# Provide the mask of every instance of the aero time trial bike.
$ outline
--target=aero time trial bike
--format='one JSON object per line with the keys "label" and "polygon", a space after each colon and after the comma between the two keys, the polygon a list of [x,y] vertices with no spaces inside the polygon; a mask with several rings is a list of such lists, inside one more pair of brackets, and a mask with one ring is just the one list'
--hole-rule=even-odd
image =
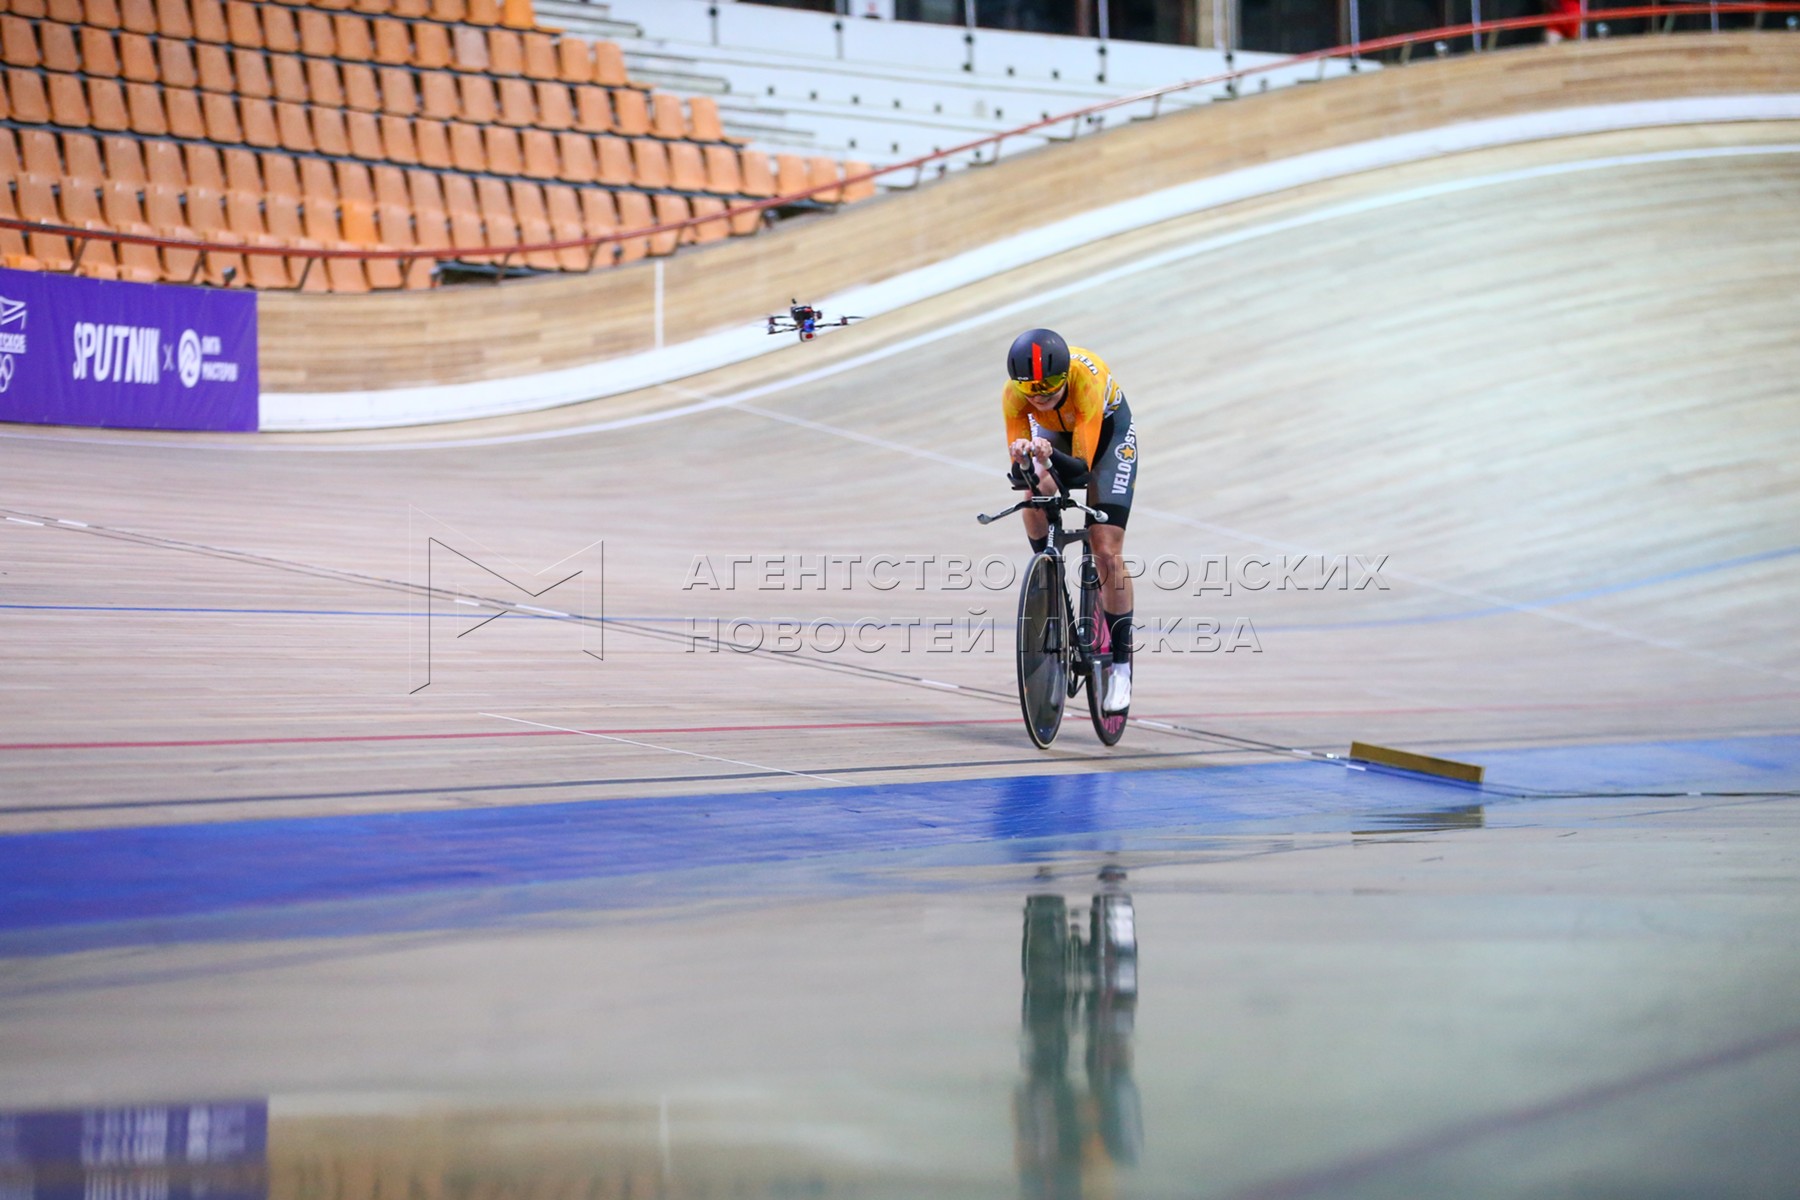
{"label": "aero time trial bike", "polygon": [[[1041,510],[1048,520],[1048,545],[1031,559],[1021,585],[1017,633],[1018,692],[1026,729],[1037,747],[1046,749],[1057,736],[1066,702],[1087,685],[1089,714],[1099,739],[1108,746],[1118,743],[1126,727],[1128,712],[1107,713],[1101,708],[1113,665],[1109,626],[1099,606],[1099,572],[1092,555],[1087,528],[1064,531],[1062,513],[1077,509],[1093,523],[1105,523],[1106,514],[1063,495],[1046,497],[1034,494],[999,513],[978,515],[977,520],[984,525],[1029,507]],[[1082,548],[1079,570],[1079,607],[1071,599],[1063,546],[1079,542]]]}

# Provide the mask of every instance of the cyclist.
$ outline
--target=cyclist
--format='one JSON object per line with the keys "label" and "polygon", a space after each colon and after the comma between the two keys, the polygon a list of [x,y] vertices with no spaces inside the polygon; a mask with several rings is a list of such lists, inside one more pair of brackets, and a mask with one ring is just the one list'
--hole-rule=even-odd
{"label": "cyclist", "polygon": [[[1079,347],[1070,347],[1059,334],[1039,327],[1018,335],[1007,354],[1008,381],[1003,390],[1003,411],[1015,479],[1025,480],[1024,471],[1032,471],[1039,494],[1054,495],[1067,488],[1086,485],[1088,506],[1106,513],[1106,523],[1088,525],[1091,549],[1099,571],[1101,608],[1108,623],[1114,663],[1101,709],[1116,713],[1129,707],[1131,692],[1131,625],[1134,591],[1123,560],[1123,541],[1137,476],[1137,440],[1130,409],[1116,379],[1099,357]],[[1049,524],[1040,510],[1027,509],[1021,514],[1034,552],[1047,546]]]}

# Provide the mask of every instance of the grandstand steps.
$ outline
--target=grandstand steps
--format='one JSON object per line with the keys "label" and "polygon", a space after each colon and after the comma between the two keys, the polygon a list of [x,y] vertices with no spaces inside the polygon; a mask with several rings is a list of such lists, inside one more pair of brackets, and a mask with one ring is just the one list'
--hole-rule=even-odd
{"label": "grandstand steps", "polygon": [[610,17],[609,6],[603,3],[588,3],[583,0],[535,0],[533,7],[540,24],[566,30],[585,37],[618,40],[636,38],[642,36],[642,29],[636,23]]}

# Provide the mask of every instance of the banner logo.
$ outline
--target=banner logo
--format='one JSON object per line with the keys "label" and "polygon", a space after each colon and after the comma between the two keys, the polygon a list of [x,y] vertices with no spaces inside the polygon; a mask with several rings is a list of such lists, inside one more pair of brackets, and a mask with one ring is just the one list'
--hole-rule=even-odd
{"label": "banner logo", "polygon": [[198,335],[191,328],[181,334],[179,346],[179,373],[182,384],[188,388],[194,387],[201,377],[203,360],[202,344]]}

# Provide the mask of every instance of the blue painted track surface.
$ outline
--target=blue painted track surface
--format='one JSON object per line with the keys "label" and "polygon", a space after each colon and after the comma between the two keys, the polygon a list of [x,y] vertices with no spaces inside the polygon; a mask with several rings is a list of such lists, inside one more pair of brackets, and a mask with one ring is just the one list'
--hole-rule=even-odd
{"label": "blue painted track surface", "polygon": [[668,889],[630,883],[677,873],[690,878],[761,865],[851,859],[865,869],[885,858],[965,847],[989,862],[1029,860],[1073,847],[1119,849],[1156,830],[1198,835],[1244,832],[1346,830],[1367,814],[1520,804],[1559,795],[1774,793],[1800,788],[1800,736],[1462,753],[1490,768],[1485,789],[1394,773],[1304,762],[567,803],[321,818],[245,821],[17,835],[0,838],[0,953],[59,953],[82,948],[212,938],[345,936],[386,931],[454,928],[576,907],[625,908],[670,902]]}

